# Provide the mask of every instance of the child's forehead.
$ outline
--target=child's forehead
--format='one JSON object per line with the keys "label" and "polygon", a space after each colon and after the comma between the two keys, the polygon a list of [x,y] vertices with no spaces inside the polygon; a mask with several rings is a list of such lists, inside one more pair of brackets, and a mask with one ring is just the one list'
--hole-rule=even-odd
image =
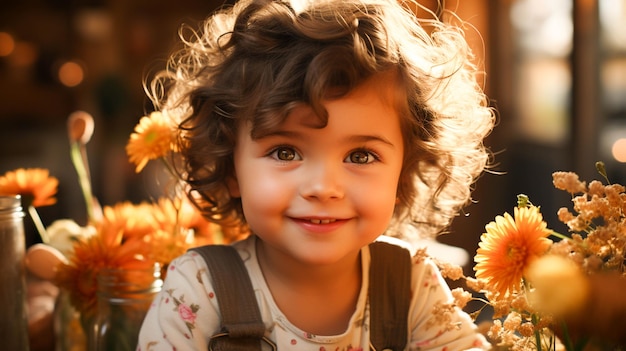
{"label": "child's forehead", "polygon": [[[330,87],[320,95],[324,96],[318,103],[324,105],[332,101],[344,99],[363,100],[369,100],[374,99],[390,107],[395,108],[399,107],[398,102],[406,101],[407,95],[406,87],[401,82],[400,75],[396,69],[386,71],[378,72],[360,82],[354,87],[342,93],[337,94],[346,89],[338,87]],[[297,108],[302,109],[311,108],[308,104],[301,102],[293,105]]]}
{"label": "child's forehead", "polygon": [[302,101],[293,101],[282,109],[251,116],[247,120],[251,122],[250,127],[254,138],[261,137],[291,126],[314,128],[324,128],[328,122],[328,106],[339,101],[343,101],[343,113],[358,115],[362,106],[369,108],[375,104],[394,111],[396,115],[402,115],[401,111],[406,110],[407,99],[407,93],[397,73],[388,71],[378,73],[366,79],[353,88],[344,93],[339,93],[344,89],[338,88],[331,88],[317,101],[308,102]]}
{"label": "child's forehead", "polygon": [[375,74],[368,78],[348,92],[347,96],[357,97],[362,96],[374,96],[381,100],[384,103],[392,104],[400,96],[406,96],[406,92],[403,92],[403,86],[401,85],[399,75],[397,70],[389,70],[391,71],[386,71]]}
{"label": "child's forehead", "polygon": [[[336,114],[337,109],[331,107],[331,105],[337,106],[338,102],[341,106],[341,114],[352,115],[356,117],[368,110],[381,108],[388,111],[391,110],[398,113],[397,98],[395,96],[397,92],[386,78],[379,78],[366,81],[342,96],[330,99],[321,100],[322,107],[329,113],[331,108]],[[324,127],[327,118],[334,118],[332,113],[326,117],[319,116],[311,106],[305,103],[301,103],[294,106],[289,112],[280,125],[297,125],[305,127],[316,128]]]}

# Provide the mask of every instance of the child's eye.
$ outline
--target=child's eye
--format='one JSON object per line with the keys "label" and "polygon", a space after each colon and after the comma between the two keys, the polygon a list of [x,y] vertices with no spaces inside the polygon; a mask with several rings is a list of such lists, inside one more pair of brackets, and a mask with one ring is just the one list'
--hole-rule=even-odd
{"label": "child's eye", "polygon": [[293,161],[298,160],[301,158],[300,157],[296,151],[291,147],[284,146],[280,146],[272,150],[271,154],[269,155],[277,160],[284,161]]}
{"label": "child's eye", "polygon": [[378,158],[373,152],[372,152],[365,150],[356,150],[358,151],[351,152],[345,160],[345,162],[353,163],[358,164],[366,164],[371,163],[379,159]]}

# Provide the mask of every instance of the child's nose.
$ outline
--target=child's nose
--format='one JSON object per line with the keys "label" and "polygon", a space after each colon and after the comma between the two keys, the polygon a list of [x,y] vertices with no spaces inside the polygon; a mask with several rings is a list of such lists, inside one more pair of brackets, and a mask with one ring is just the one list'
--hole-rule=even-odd
{"label": "child's nose", "polygon": [[306,172],[302,176],[301,188],[300,192],[302,197],[310,199],[316,199],[320,201],[324,201],[343,198],[344,192],[342,169],[341,165],[337,165],[329,163],[318,163],[308,168]]}

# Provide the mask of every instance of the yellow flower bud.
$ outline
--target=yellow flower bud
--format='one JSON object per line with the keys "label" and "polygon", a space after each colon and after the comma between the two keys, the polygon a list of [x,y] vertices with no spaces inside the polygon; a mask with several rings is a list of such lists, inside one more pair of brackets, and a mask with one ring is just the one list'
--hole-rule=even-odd
{"label": "yellow flower bud", "polygon": [[67,125],[68,129],[68,135],[71,142],[79,142],[83,144],[87,144],[91,138],[94,132],[95,124],[93,117],[89,113],[82,111],[76,111],[71,114],[68,119]]}
{"label": "yellow flower bud", "polygon": [[587,278],[578,265],[562,256],[556,255],[548,255],[535,260],[528,268],[525,275],[531,286],[531,290],[528,296],[530,305],[539,312],[552,314],[558,317],[563,317],[581,308],[588,296],[590,287]]}

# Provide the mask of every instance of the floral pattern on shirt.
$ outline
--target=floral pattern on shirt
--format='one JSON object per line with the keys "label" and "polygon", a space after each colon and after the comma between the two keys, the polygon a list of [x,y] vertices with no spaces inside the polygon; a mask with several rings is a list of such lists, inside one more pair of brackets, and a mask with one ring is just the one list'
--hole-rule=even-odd
{"label": "floral pattern on shirt", "polygon": [[196,327],[196,319],[197,313],[200,308],[199,304],[189,304],[185,303],[184,295],[182,295],[178,298],[174,296],[174,289],[165,290],[174,303],[175,307],[174,310],[176,311],[187,327],[190,333],[193,335],[193,331]]}

